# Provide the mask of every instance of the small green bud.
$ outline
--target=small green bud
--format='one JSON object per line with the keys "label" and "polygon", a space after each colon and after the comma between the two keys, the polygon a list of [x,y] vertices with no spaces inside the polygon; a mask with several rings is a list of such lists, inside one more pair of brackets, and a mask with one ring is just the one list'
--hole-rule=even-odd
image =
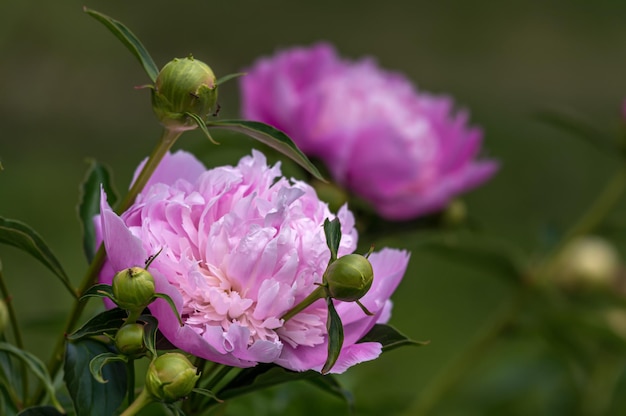
{"label": "small green bud", "polygon": [[133,267],[121,271],[116,274],[112,283],[112,289],[117,305],[122,308],[132,312],[140,312],[154,300],[155,296],[155,284],[153,276],[145,269],[138,267]]}
{"label": "small green bud", "polygon": [[373,279],[373,270],[371,264],[367,258],[358,254],[350,254],[339,258],[330,264],[325,272],[326,282],[328,286],[328,291],[331,297],[338,300],[347,302],[356,301],[364,296],[371,287]]}
{"label": "small green bud", "polygon": [[165,65],[159,74],[152,92],[152,98],[153,110],[163,125],[172,130],[181,131],[196,129],[197,123],[188,114],[195,114],[204,120],[212,113],[217,101],[217,91],[216,78],[211,68],[204,63],[190,56],[186,58],[176,58]]}
{"label": "small green bud", "polygon": [[115,344],[117,348],[122,354],[135,358],[142,356],[146,350],[143,340],[144,330],[144,325],[137,323],[130,323],[122,326],[118,331],[115,337]]}
{"label": "small green bud", "polygon": [[197,373],[197,369],[183,354],[177,353],[165,353],[152,361],[147,371],[145,385],[148,393],[156,399],[168,402],[173,402],[185,397],[190,394],[200,376]]}

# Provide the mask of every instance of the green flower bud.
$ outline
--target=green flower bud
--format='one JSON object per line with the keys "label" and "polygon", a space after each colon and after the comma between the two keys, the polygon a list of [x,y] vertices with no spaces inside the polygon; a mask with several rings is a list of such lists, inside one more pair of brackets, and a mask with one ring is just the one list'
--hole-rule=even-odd
{"label": "green flower bud", "polygon": [[328,266],[325,275],[329,293],[331,297],[338,300],[347,302],[356,301],[364,296],[371,287],[373,279],[373,270],[371,264],[367,258],[358,254],[350,254],[339,258]]}
{"label": "green flower bud", "polygon": [[181,131],[195,129],[197,124],[188,114],[195,114],[204,120],[212,113],[217,100],[217,91],[216,78],[211,68],[204,63],[190,56],[186,58],[177,58],[164,65],[158,76],[152,94],[153,109],[162,124],[172,130]]}
{"label": "green flower bud", "polygon": [[145,385],[148,393],[156,399],[168,402],[173,402],[185,397],[190,394],[194,387],[199,376],[197,369],[183,354],[177,353],[166,353],[154,359],[147,370]]}
{"label": "green flower bud", "polygon": [[143,340],[144,330],[144,325],[137,323],[130,323],[122,326],[118,331],[115,337],[115,344],[117,348],[122,354],[135,358],[142,356],[146,350]]}
{"label": "green flower bud", "polygon": [[138,267],[133,267],[118,272],[114,277],[112,284],[112,289],[117,305],[122,308],[132,312],[140,312],[154,300],[155,294],[155,284],[153,276],[145,269]]}

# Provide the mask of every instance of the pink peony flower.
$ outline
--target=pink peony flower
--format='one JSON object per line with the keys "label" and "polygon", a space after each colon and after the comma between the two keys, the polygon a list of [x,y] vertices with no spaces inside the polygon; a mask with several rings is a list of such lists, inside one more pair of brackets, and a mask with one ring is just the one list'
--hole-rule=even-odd
{"label": "pink peony flower", "polygon": [[[150,310],[158,318],[160,330],[173,345],[194,355],[223,364],[244,367],[273,362],[292,370],[321,370],[327,356],[326,309],[324,300],[318,301],[286,322],[280,318],[318,286],[330,257],[323,230],[324,219],[335,217],[308,184],[281,178],[279,166],[268,167],[265,157],[257,151],[234,167],[228,166],[207,170],[190,154],[181,151],[166,156],[145,189],[137,198],[133,206],[120,216],[113,212],[102,194],[99,234],[104,242],[108,257],[100,282],[110,284],[115,271],[134,266],[141,266],[148,257],[162,250],[149,268],[155,279],[157,292],[166,293],[173,299],[185,325],[180,327],[172,310],[162,299],[150,304]],[[375,275],[373,285],[361,302],[376,315],[367,317],[356,303],[334,302],[345,326],[345,339],[342,351],[332,372],[340,372],[357,363],[375,358],[381,353],[381,344],[374,342],[356,343],[376,323],[384,323],[389,319],[391,304],[389,298],[404,274],[409,258],[408,252],[388,249],[370,255]],[[338,212],[343,234],[338,254],[343,255],[355,251],[357,239],[353,216],[345,206]]]}
{"label": "pink peony flower", "polygon": [[418,92],[406,78],[399,74],[381,70],[370,58],[355,62],[342,61],[328,44],[319,44],[309,48],[297,48],[279,52],[274,57],[259,59],[241,80],[242,92],[242,112],[244,117],[270,124],[288,134],[304,153],[322,160],[338,183],[369,202],[381,216],[391,220],[405,220],[437,211],[445,207],[454,196],[481,185],[497,171],[498,163],[488,160],[475,160],[481,148],[482,134],[478,128],[468,126],[468,114],[464,111],[455,111],[451,98]]}

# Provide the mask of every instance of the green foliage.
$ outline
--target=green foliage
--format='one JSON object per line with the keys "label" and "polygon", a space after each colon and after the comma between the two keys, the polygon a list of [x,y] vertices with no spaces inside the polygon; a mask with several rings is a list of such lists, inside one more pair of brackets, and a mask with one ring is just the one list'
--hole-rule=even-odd
{"label": "green foliage", "polygon": [[58,260],[41,236],[33,229],[23,222],[0,217],[0,242],[17,248],[31,255],[45,266],[56,276],[57,276],[72,295],[77,296],[66,273]]}
{"label": "green foliage", "polygon": [[286,134],[264,123],[254,121],[238,120],[221,120],[206,123],[207,128],[219,128],[241,133],[246,135],[280,152],[293,160],[305,169],[317,179],[324,181],[324,179],[319,171],[307,157]]}
{"label": "green foliage", "polygon": [[89,9],[85,7],[83,10],[88,14],[100,22],[116,36],[139,61],[149,78],[154,82],[156,81],[159,71],[159,70],[149,53],[137,37],[124,25],[122,23],[94,10]]}
{"label": "green foliage", "polygon": [[77,416],[111,416],[122,403],[126,392],[127,381],[125,365],[118,362],[111,363],[102,368],[102,378],[109,382],[103,384],[93,378],[90,369],[90,363],[97,355],[108,354],[112,352],[106,344],[92,339],[83,339],[75,342],[67,342],[66,347],[64,370],[64,380],[74,403]]}
{"label": "green foliage", "polygon": [[115,203],[117,194],[113,187],[112,180],[112,176],[108,168],[95,160],[91,159],[88,161],[89,166],[84,179],[80,187],[80,198],[77,210],[83,232],[83,248],[88,262],[92,261],[97,249],[94,222],[94,217],[100,212],[100,203],[101,189],[105,191],[107,195],[108,201],[112,206]]}

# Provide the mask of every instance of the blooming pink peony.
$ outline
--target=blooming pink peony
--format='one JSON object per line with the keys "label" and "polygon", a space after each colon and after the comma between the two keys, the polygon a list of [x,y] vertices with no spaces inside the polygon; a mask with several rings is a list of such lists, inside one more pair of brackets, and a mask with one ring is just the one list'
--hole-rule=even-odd
{"label": "blooming pink peony", "polygon": [[[273,362],[292,370],[321,370],[327,356],[326,307],[324,300],[319,300],[286,322],[281,317],[316,288],[322,277],[330,257],[323,230],[324,219],[334,217],[308,184],[281,178],[279,166],[270,167],[261,153],[253,152],[252,156],[243,158],[236,167],[228,166],[207,170],[191,154],[180,152],[166,156],[145,189],[137,198],[133,206],[120,216],[114,214],[102,195],[99,234],[105,243],[108,259],[101,275],[101,282],[110,284],[115,271],[143,264],[148,257],[162,250],[149,268],[155,279],[157,292],[166,293],[173,299],[185,325],[180,327],[171,308],[161,299],[150,305],[150,310],[159,319],[159,327],[167,339],[178,348],[203,358],[228,365],[244,367]],[[376,358],[381,353],[381,344],[374,342],[356,343],[376,323],[386,322],[390,316],[390,296],[401,280],[409,259],[408,252],[388,249],[370,255],[375,275],[373,285],[361,302],[376,315],[369,317],[354,303],[334,302],[345,326],[345,339],[342,351],[332,372],[340,372],[359,362]],[[339,255],[351,253],[356,248],[357,235],[352,214],[344,206],[337,215],[341,222],[343,235]]]}
{"label": "blooming pink peony", "polygon": [[456,112],[450,98],[418,92],[408,80],[399,74],[382,70],[370,59],[353,62],[341,61],[331,46],[319,44],[310,48],[296,48],[280,52],[273,57],[260,59],[241,80],[243,117],[270,124],[288,134],[304,152],[323,161],[336,181],[370,203],[382,217],[392,220],[403,220],[440,210],[446,206],[455,195],[465,192],[485,182],[496,172],[498,164],[491,160],[475,160],[481,148],[482,134],[480,130],[467,125],[468,116],[465,111]]}

